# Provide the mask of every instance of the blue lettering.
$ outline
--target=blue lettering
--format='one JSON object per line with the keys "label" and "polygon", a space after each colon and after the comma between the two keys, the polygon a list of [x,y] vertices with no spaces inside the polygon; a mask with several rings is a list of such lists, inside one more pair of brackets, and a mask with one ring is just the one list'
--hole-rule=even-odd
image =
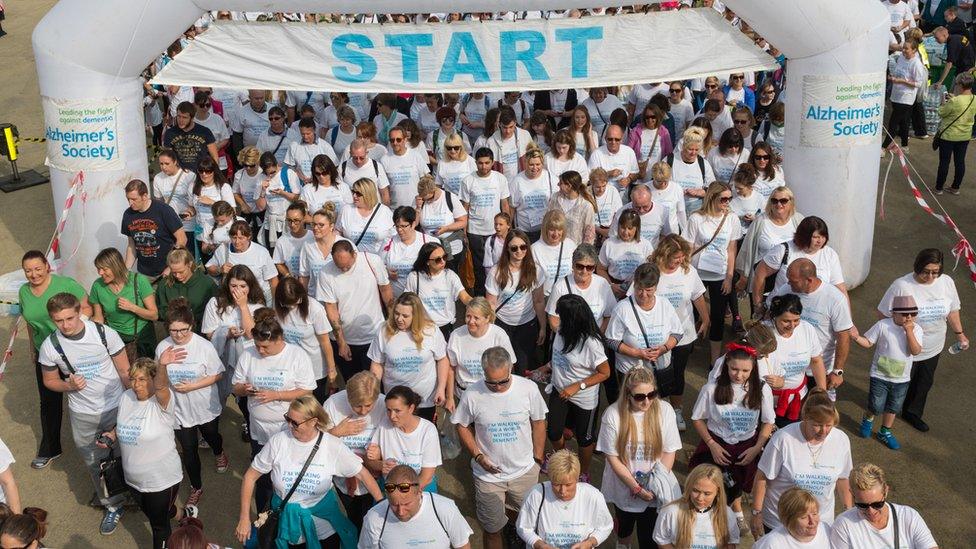
{"label": "blue lettering", "polygon": [[424,34],[391,34],[385,36],[385,45],[388,47],[395,47],[401,49],[402,78],[405,83],[415,83],[419,82],[419,74],[418,51],[418,47],[428,47],[433,45],[433,35],[429,33]]}
{"label": "blue lettering", "polygon": [[367,82],[373,79],[377,72],[377,63],[370,55],[349,47],[354,46],[359,49],[374,49],[374,44],[367,36],[359,34],[344,34],[336,37],[332,44],[332,53],[339,60],[359,67],[360,71],[355,74],[344,66],[334,66],[332,70],[334,77],[346,82]]}
{"label": "blue lettering", "polygon": [[603,40],[603,27],[583,27],[581,28],[572,28],[558,29],[554,32],[556,41],[563,41],[571,43],[571,76],[574,78],[584,78],[588,76],[588,40]]}
{"label": "blue lettering", "polygon": [[[543,65],[537,58],[544,53],[546,46],[546,40],[543,34],[537,31],[505,31],[500,34],[501,80],[512,82],[518,79],[517,63],[521,62],[532,80],[550,80],[549,76]],[[516,46],[518,42],[524,42],[528,44],[528,48],[520,51]]]}
{"label": "blue lettering", "polygon": [[[455,32],[452,36],[438,80],[439,83],[452,83],[459,73],[471,75],[475,82],[486,82],[490,81],[488,72],[482,57],[476,45],[471,32]],[[460,60],[462,53],[466,59],[465,63]]]}

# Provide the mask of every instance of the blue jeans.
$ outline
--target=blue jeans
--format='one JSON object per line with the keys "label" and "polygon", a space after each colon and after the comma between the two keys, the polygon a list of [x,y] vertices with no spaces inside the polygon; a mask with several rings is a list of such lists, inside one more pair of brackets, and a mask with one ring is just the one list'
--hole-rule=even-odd
{"label": "blue jeans", "polygon": [[868,410],[873,416],[883,412],[897,414],[900,412],[908,390],[909,382],[897,383],[878,378],[872,376],[870,379],[868,405]]}

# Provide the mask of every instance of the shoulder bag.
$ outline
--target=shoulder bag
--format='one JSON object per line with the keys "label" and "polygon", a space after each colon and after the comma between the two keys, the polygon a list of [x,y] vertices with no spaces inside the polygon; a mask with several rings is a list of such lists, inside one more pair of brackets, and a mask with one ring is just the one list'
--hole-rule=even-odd
{"label": "shoulder bag", "polygon": [[366,223],[362,231],[355,241],[357,248],[367,232],[377,213],[380,207],[380,204],[376,204],[372,213]]}
{"label": "shoulder bag", "polygon": [[[676,382],[676,373],[673,364],[669,362],[667,366],[659,369],[657,361],[651,361],[651,369],[654,375],[658,390],[660,395],[670,395]],[[632,295],[628,299],[645,344],[645,348],[650,348],[651,346]]]}
{"label": "shoulder bag", "polygon": [[281,512],[287,504],[300,483],[310,464],[317,452],[320,446],[324,434],[320,431],[315,444],[304,464],[302,468],[288,492],[282,500],[280,505],[276,509],[272,509],[270,502],[267,510],[259,514],[254,524],[258,531],[257,535],[258,547],[261,549],[274,549],[276,546],[276,540],[278,536],[280,517]]}
{"label": "shoulder bag", "polygon": [[721,221],[716,230],[708,241],[693,251],[692,256],[696,255],[701,252],[706,248],[716,239],[718,235],[721,231],[727,219],[729,214],[727,213],[722,216]]}
{"label": "shoulder bag", "polygon": [[942,140],[942,134],[959,120],[963,116],[968,112],[972,106],[974,101],[976,101],[976,97],[973,97],[971,100],[969,105],[949,124],[944,128],[938,131],[933,138],[931,146],[933,150],[938,150],[941,144]]}

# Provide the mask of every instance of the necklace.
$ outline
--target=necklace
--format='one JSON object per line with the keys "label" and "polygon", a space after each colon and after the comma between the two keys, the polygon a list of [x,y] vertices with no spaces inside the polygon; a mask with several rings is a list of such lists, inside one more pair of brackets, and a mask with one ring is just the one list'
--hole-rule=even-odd
{"label": "necklace", "polygon": [[822,442],[818,445],[813,445],[806,441],[806,446],[810,455],[813,466],[815,469],[819,469],[819,463],[820,457],[824,450],[825,447]]}

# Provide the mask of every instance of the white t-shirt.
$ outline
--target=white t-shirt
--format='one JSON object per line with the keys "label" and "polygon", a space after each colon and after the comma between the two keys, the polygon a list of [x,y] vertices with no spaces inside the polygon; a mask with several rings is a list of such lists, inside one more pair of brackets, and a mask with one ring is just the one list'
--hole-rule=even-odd
{"label": "white t-shirt", "polygon": [[384,320],[383,309],[379,293],[378,286],[384,286],[390,283],[382,261],[379,257],[365,252],[359,252],[350,271],[344,272],[332,262],[327,263],[318,277],[316,293],[317,299],[325,303],[334,303],[338,305],[342,328],[346,342],[351,345],[365,345],[371,343]]}
{"label": "white t-shirt", "polygon": [[452,424],[468,426],[474,423],[475,439],[478,446],[492,462],[502,470],[496,474],[488,473],[473,458],[471,464],[474,476],[480,480],[495,483],[515,480],[527,474],[535,465],[533,458],[532,421],[544,421],[548,410],[544,399],[535,383],[523,377],[512,375],[510,386],[503,392],[493,392],[481,381],[475,383],[462,393],[455,411],[451,416]]}
{"label": "white t-shirt", "polygon": [[[302,244],[299,257],[299,263],[298,274],[302,277],[308,277],[308,293],[311,298],[317,298],[318,278],[320,273],[325,265],[332,262],[331,249],[328,250],[328,254],[324,256],[318,244],[314,240],[314,236],[310,240]],[[336,236],[333,243],[342,240],[349,240],[341,236]]]}
{"label": "white t-shirt", "polygon": [[742,238],[742,227],[735,215],[730,213],[724,224],[721,221],[723,216],[715,217],[708,217],[699,213],[689,215],[687,240],[695,250],[711,240],[710,244],[703,250],[692,257],[692,264],[698,271],[702,281],[716,281],[724,279],[728,270],[729,250],[729,244]]}
{"label": "white t-shirt", "polygon": [[[673,158],[671,180],[679,185],[683,190],[696,189],[704,189],[716,178],[710,163],[700,157],[690,163],[684,162],[679,152],[681,148],[676,148]],[[685,209],[690,219],[692,213],[700,209],[702,205],[702,198],[698,197],[685,196]],[[704,179],[702,175],[702,168],[704,168]]]}
{"label": "white t-shirt", "polygon": [[[581,381],[597,372],[597,367],[608,360],[606,356],[603,344],[596,338],[588,338],[579,344],[572,351],[566,351],[561,333],[557,332],[554,337],[551,362],[552,370],[552,387],[554,391],[559,392],[571,385]],[[594,410],[599,404],[599,384],[595,384],[577,392],[569,401],[585,410]]]}
{"label": "white t-shirt", "polygon": [[707,157],[708,162],[711,166],[717,180],[728,184],[733,174],[737,169],[738,165],[748,160],[751,152],[748,147],[743,147],[740,152],[734,153],[729,153],[724,155],[719,152],[719,147],[714,147],[708,152]]}
{"label": "white t-shirt", "polygon": [[818,530],[814,538],[808,542],[801,542],[794,538],[785,527],[780,526],[762,536],[753,546],[753,549],[831,549],[829,528],[821,521],[818,526]]}
{"label": "white t-shirt", "polygon": [[574,154],[570,160],[558,160],[555,155],[550,152],[545,155],[544,160],[544,168],[557,180],[564,173],[568,171],[576,171],[583,177],[587,177],[590,171],[587,165],[586,160],[581,154]]}
{"label": "white t-shirt", "polygon": [[[884,548],[894,547],[894,521],[891,516],[891,507],[888,511],[889,516],[886,526],[880,530],[871,525],[856,507],[845,511],[838,516],[831,527],[830,536],[831,547],[835,549]],[[939,546],[918,510],[904,505],[890,503],[898,517],[899,549],[932,549]]]}
{"label": "white t-shirt", "polygon": [[[619,302],[615,307],[606,331],[606,338],[613,340],[619,340],[636,349],[644,349],[665,344],[671,335],[680,340],[684,331],[679,318],[673,307],[667,299],[657,298],[651,310],[645,310],[636,304],[635,300],[628,298]],[[622,373],[626,373],[643,361],[617,352],[616,369]],[[670,365],[671,357],[670,352],[658,357],[657,366],[660,370]],[[635,321],[634,308],[638,312],[640,322]]]}
{"label": "white t-shirt", "polygon": [[[16,461],[6,444],[0,439],[0,474],[6,472]],[[0,487],[0,503],[6,503],[8,499],[2,487]]]}
{"label": "white t-shirt", "polygon": [[[210,299],[205,307],[203,318],[201,322],[201,332],[209,336],[222,327],[242,327],[242,322],[241,315],[237,305],[231,302],[223,313],[218,313],[217,306],[217,298],[214,297]],[[252,314],[258,309],[265,306],[262,304],[248,303],[248,308]],[[227,366],[235,366],[232,364]]]}
{"label": "white t-shirt", "polygon": [[182,214],[190,207],[190,198],[195,176],[192,172],[181,169],[171,177],[161,171],[154,176],[151,188],[153,198],[167,203],[182,220],[184,231],[191,232],[195,230],[195,222],[193,218],[183,219]]}
{"label": "white t-shirt", "polygon": [[223,200],[234,207],[235,202],[232,185],[227,184],[205,186],[201,185],[199,196],[191,192],[188,196],[189,205],[196,210],[195,220],[198,227],[203,227],[207,225],[213,225],[212,204],[203,204],[200,198],[208,198],[215,202]]}
{"label": "white t-shirt", "polygon": [[[297,346],[286,343],[283,350],[276,355],[262,357],[254,347],[245,349],[239,358],[232,380],[233,384],[249,383],[258,390],[287,391],[298,389],[312,390],[316,388],[315,379],[310,361],[306,352]],[[287,413],[290,403],[286,401],[271,401],[264,404],[259,403],[257,399],[248,397],[247,401],[250,418],[250,433],[253,440],[261,444],[266,444],[272,435],[282,429],[285,423],[283,417]]]}
{"label": "white t-shirt", "polygon": [[[243,168],[235,172],[232,188],[233,193],[239,194],[252,212],[257,210],[256,200],[261,190],[261,186],[265,176],[259,169],[254,176],[249,175],[246,169]],[[233,200],[230,205],[237,205]]]}
{"label": "white t-shirt", "polygon": [[615,192],[609,185],[605,190],[602,196],[593,196],[597,204],[597,209],[595,219],[595,224],[600,227],[609,227],[612,220],[617,217],[617,213],[622,207],[622,200],[619,192]]}
{"label": "white t-shirt", "polygon": [[486,146],[492,150],[495,161],[502,163],[503,173],[509,183],[515,178],[519,171],[519,159],[524,156],[531,138],[530,134],[524,129],[516,127],[514,135],[510,138],[504,140],[501,136],[500,130],[496,131],[488,140]]}
{"label": "white t-shirt", "polygon": [[707,429],[727,443],[734,444],[748,440],[756,433],[761,423],[773,424],[775,420],[774,402],[772,392],[768,385],[762,382],[761,392],[762,396],[760,409],[750,409],[746,402],[747,394],[744,385],[731,384],[733,394],[731,403],[720,405],[716,403],[714,394],[718,384],[713,381],[705,385],[700,392],[692,413],[692,420],[705,420]]}
{"label": "white t-shirt", "polygon": [[315,241],[311,231],[306,231],[305,235],[301,238],[297,238],[293,236],[288,232],[283,233],[276,241],[272,260],[276,265],[281,264],[286,266],[292,275],[299,275],[300,269],[301,250],[305,243]]}
{"label": "white t-shirt", "polygon": [[[56,331],[59,342],[75,373],[85,378],[86,386],[81,390],[67,392],[69,410],[74,413],[90,415],[97,415],[116,408],[124,388],[112,358],[124,350],[124,344],[116,331],[107,326],[103,326],[108,348],[103,344],[94,322],[85,319],[83,332],[79,339],[75,340]],[[38,351],[38,362],[48,371],[58,368],[66,376],[72,373],[57,352],[49,336],[44,341]]]}
{"label": "white t-shirt", "polygon": [[439,327],[454,323],[456,316],[456,303],[464,287],[457,273],[444,268],[438,275],[432,277],[425,273],[414,271],[404,278],[404,291],[411,291],[418,294],[430,319]]}
{"label": "white t-shirt", "polygon": [[[341,181],[351,188],[359,179],[366,178],[374,182],[379,190],[389,187],[389,181],[384,168],[380,161],[371,158],[367,158],[362,167],[357,167],[351,159],[342,161],[338,168]],[[385,151],[382,146],[377,145],[373,150],[379,149]],[[378,156],[381,158],[386,154],[384,152]],[[373,156],[368,153],[369,157]]]}
{"label": "white t-shirt", "polygon": [[350,187],[344,182],[340,181],[335,185],[320,185],[316,188],[314,184],[307,184],[303,186],[299,198],[308,204],[308,211],[313,214],[323,207],[327,203],[331,203],[335,205],[335,211],[340,212],[345,206],[353,204],[353,199]]}
{"label": "white t-shirt", "polygon": [[598,326],[602,323],[604,319],[610,317],[617,302],[609,283],[603,277],[592,275],[590,285],[585,289],[580,289],[573,274],[567,274],[553,284],[547,303],[547,315],[556,316],[556,305],[561,297],[568,294],[579,295],[583,297],[590,309]]}
{"label": "white t-shirt", "polygon": [[621,144],[617,153],[611,153],[605,145],[600,147],[592,152],[588,161],[588,168],[591,170],[598,168],[604,168],[608,173],[618,168],[621,173],[615,177],[609,177],[609,184],[619,192],[622,193],[626,191],[625,187],[620,185],[619,181],[622,177],[626,177],[639,172],[639,168],[634,150]]}
{"label": "white t-shirt", "polygon": [[245,265],[251,270],[265,294],[267,303],[271,302],[271,290],[270,281],[278,276],[278,272],[273,260],[265,247],[255,242],[250,242],[247,249],[241,252],[232,251],[230,243],[220,246],[205,266],[219,268],[226,263],[233,265]]}
{"label": "white t-shirt", "polygon": [[462,180],[459,197],[467,206],[469,215],[468,232],[477,235],[486,236],[494,233],[494,216],[501,211],[500,201],[510,197],[509,185],[505,176],[492,170],[487,177],[481,177],[476,172],[471,174]]}
{"label": "white t-shirt", "polygon": [[398,155],[392,151],[383,157],[380,162],[385,171],[390,184],[391,202],[391,207],[395,208],[399,206],[413,206],[417,195],[417,183],[422,175],[430,174],[425,158],[408,150],[402,155]]}
{"label": "white t-shirt", "polygon": [[[327,433],[323,433],[321,443],[288,503],[300,505],[304,508],[310,508],[317,504],[333,488],[333,477],[351,477],[359,473],[363,467],[361,458],[357,456],[337,438]],[[271,473],[271,481],[276,495],[281,499],[290,491],[312,451],[317,440],[317,436],[308,442],[302,442],[295,438],[290,429],[286,429],[273,434],[269,440],[251,462],[251,467],[263,474]],[[328,539],[335,531],[329,522],[313,515],[312,519],[315,526],[318,539]]]}
{"label": "white t-shirt", "polygon": [[794,423],[775,431],[761,455],[758,467],[768,480],[762,515],[764,524],[773,527],[780,525],[776,509],[783,493],[794,486],[798,486],[811,492],[818,500],[821,520],[829,524],[833,522],[835,503],[835,486],[838,479],[847,479],[852,468],[852,461],[849,437],[837,427],[830,431],[824,441],[815,448],[808,445],[801,432],[801,423]]}
{"label": "white t-shirt", "polygon": [[537,485],[526,495],[517,519],[516,528],[519,536],[530,548],[539,540],[556,547],[569,547],[589,537],[594,537],[599,544],[608,538],[613,528],[613,521],[604,496],[599,489],[587,483],[578,482],[576,494],[571,501],[562,501],[555,496],[550,482],[546,481]]}
{"label": "white t-shirt", "polygon": [[[826,369],[828,373],[832,370],[836,345],[835,333],[849,330],[853,325],[848,301],[844,294],[835,286],[821,282],[820,286],[812,292],[805,294],[796,294],[800,299],[803,309],[801,317],[812,325],[816,330],[823,349],[823,357]],[[776,288],[770,295],[770,299],[775,296],[794,293],[788,283]]]}
{"label": "white t-shirt", "polygon": [[301,141],[301,135],[296,131],[286,128],[282,133],[278,134],[273,133],[270,127],[260,134],[257,138],[255,145],[261,153],[268,152],[272,152],[280,165],[286,164],[285,159],[291,145]]}
{"label": "white t-shirt", "polygon": [[436,181],[437,185],[456,195],[460,193],[462,181],[467,177],[475,173],[477,169],[474,158],[469,155],[462,161],[441,160],[437,167]]}
{"label": "white t-shirt", "polygon": [[792,241],[796,228],[796,224],[791,219],[785,224],[781,226],[766,217],[760,225],[761,230],[757,237],[759,240],[757,252],[757,257],[764,258],[772,251],[778,251],[780,254],[778,259],[774,268],[779,268],[782,262],[782,257],[783,249],[781,245]]}
{"label": "white t-shirt", "polygon": [[616,109],[623,108],[622,102],[614,95],[608,94],[601,103],[596,103],[592,98],[588,97],[579,104],[586,108],[589,112],[593,129],[598,135],[602,136],[607,125],[609,125],[611,115]]}
{"label": "white t-shirt", "polygon": [[269,106],[266,103],[262,112],[256,112],[251,104],[245,104],[236,110],[236,115],[230,118],[230,128],[233,133],[242,133],[244,146],[255,146],[260,135],[266,132],[270,126],[268,115]]}
{"label": "white t-shirt", "polygon": [[[420,221],[418,229],[431,236],[442,227],[450,225],[468,215],[464,207],[459,196],[455,194],[450,194],[450,203],[448,203],[448,190],[442,190],[436,199],[424,202],[419,212]],[[456,240],[450,243],[450,254],[459,254],[463,248],[463,240]],[[441,234],[441,238],[456,234],[456,230]]]}
{"label": "white t-shirt", "polygon": [[303,319],[297,308],[292,308],[284,319],[279,319],[284,332],[284,338],[286,342],[300,347],[307,355],[311,363],[314,378],[319,380],[327,376],[320,342],[318,336],[332,333],[332,328],[329,322],[323,305],[314,299],[310,299],[307,317]]}
{"label": "white t-shirt", "polygon": [[656,95],[663,95],[667,98],[669,91],[669,85],[666,83],[646,83],[644,84],[637,84],[633,86],[627,96],[627,103],[634,106],[635,117],[640,116],[648,102]]}
{"label": "white t-shirt", "polygon": [[267,229],[273,226],[272,216],[285,217],[287,208],[291,203],[288,198],[280,194],[271,192],[277,190],[300,194],[302,186],[302,182],[299,178],[297,173],[293,170],[282,167],[273,175],[267,178],[269,182],[268,187],[262,192],[267,202],[266,212],[273,215],[266,215],[264,219],[263,227]]}
{"label": "white t-shirt", "polygon": [[306,143],[301,138],[289,145],[283,161],[284,164],[298,169],[306,177],[314,177],[311,167],[312,161],[317,155],[325,155],[331,159],[335,165],[339,163],[335,152],[330,144],[326,141],[318,138],[312,143]]}
{"label": "white t-shirt", "polygon": [[395,235],[388,240],[380,251],[380,255],[388,271],[396,271],[397,277],[391,280],[394,297],[398,296],[405,291],[407,281],[422,246],[428,242],[436,241],[433,237],[421,232],[416,232],[412,244],[406,244],[400,239],[399,235]]}
{"label": "white t-shirt", "polygon": [[599,262],[608,272],[611,277],[618,280],[628,281],[632,280],[634,273],[639,265],[645,263],[653,251],[654,247],[651,241],[643,238],[639,240],[626,242],[619,239],[612,231],[611,237],[604,241],[599,254]]}
{"label": "white t-shirt", "polygon": [[419,511],[408,522],[401,522],[389,508],[389,500],[385,499],[373,507],[365,517],[357,549],[377,549],[393,547],[414,547],[427,546],[441,548],[465,546],[473,532],[453,501],[437,494],[423,493]]}
{"label": "white t-shirt", "polygon": [[550,198],[558,189],[558,178],[554,178],[550,172],[544,170],[534,179],[529,179],[526,172],[519,173],[510,184],[511,194],[511,202],[516,211],[515,216],[516,228],[525,231],[539,231],[542,224],[542,219],[546,211]]}
{"label": "white t-shirt", "polygon": [[572,272],[572,256],[577,247],[577,243],[566,237],[559,244],[553,245],[548,244],[541,238],[531,245],[533,258],[536,264],[537,272],[545,272],[545,281],[543,286],[544,294],[549,296],[554,282]]}
{"label": "white t-shirt", "polygon": [[683,328],[683,334],[677,345],[686,345],[695,341],[697,337],[694,315],[694,301],[705,294],[706,290],[696,270],[690,268],[686,271],[680,267],[672,273],[661,272],[656,294],[660,298],[667,299],[674,308]]}
{"label": "white t-shirt", "polygon": [[198,379],[224,373],[225,368],[213,344],[207,339],[199,335],[191,333],[190,341],[185,345],[177,345],[169,336],[156,346],[155,357],[157,361],[165,350],[170,347],[186,350],[186,356],[182,361],[168,365],[166,371],[170,384],[172,400],[174,404],[171,408],[178,427],[190,427],[207,423],[220,415],[222,408],[216,383],[183,394],[172,389],[173,386],[180,383],[190,383]]}
{"label": "white t-shirt", "polygon": [[[677,504],[666,506],[660,510],[654,528],[653,540],[660,545],[675,543],[677,537],[680,510]],[[692,531],[693,537],[690,548],[697,549],[725,549],[717,544],[715,532],[713,527],[711,513],[694,513],[695,522]],[[728,543],[737,544],[740,540],[740,534],[735,515],[729,506],[724,509],[727,515],[727,522],[729,531]],[[713,512],[722,512],[722,510],[713,510]]]}
{"label": "white t-shirt", "polygon": [[[777,347],[769,356],[783,370],[784,380],[784,389],[794,389],[802,383],[807,371],[811,371],[810,366],[811,360],[818,356],[822,356],[823,346],[815,328],[808,322],[801,319],[790,337],[783,337],[773,325],[768,326],[775,336]],[[800,394],[801,399],[806,393],[805,388]]]}
{"label": "white t-shirt", "polygon": [[652,200],[655,205],[664,205],[672,215],[672,219],[677,221],[677,227],[672,224],[671,231],[683,234],[687,234],[687,214],[685,208],[685,203],[683,190],[681,186],[670,180],[665,188],[659,189],[651,185],[647,187],[651,190]]}
{"label": "white t-shirt", "polygon": [[[895,383],[906,383],[910,381],[913,357],[909,352],[907,336],[903,327],[896,325],[891,318],[885,318],[875,323],[863,336],[876,346],[871,365],[870,376],[886,380]],[[918,342],[923,341],[923,331],[921,325],[915,324],[913,328],[913,332]]]}
{"label": "white t-shirt", "polygon": [[391,337],[387,336],[385,328],[380,328],[369,349],[368,356],[372,361],[383,365],[382,381],[385,392],[400,384],[411,388],[422,397],[421,407],[433,407],[437,383],[437,371],[436,362],[446,357],[446,343],[440,330],[433,328],[426,329],[420,349],[409,331],[399,331]]}
{"label": "white t-shirt", "polygon": [[[649,440],[645,445],[642,428],[645,412],[638,411],[631,414],[636,427],[636,449],[628,442],[625,448],[627,468],[641,485],[647,487],[651,471],[657,460],[651,459],[655,449]],[[601,490],[609,503],[613,503],[619,509],[629,512],[638,513],[643,511],[648,507],[659,507],[663,503],[656,498],[652,503],[633,497],[629,488],[614,472],[607,459],[604,468]],[[608,456],[620,457],[617,450],[617,444],[620,426],[619,421],[619,410],[620,400],[607,407],[603,414],[596,449]],[[661,454],[677,452],[682,448],[674,411],[670,403],[662,399],[656,399],[659,412],[659,428],[661,435]]]}
{"label": "white t-shirt", "polygon": [[[674,211],[664,204],[652,203],[652,209],[647,213],[640,215],[641,222],[640,229],[641,240],[647,240],[650,244],[652,249],[656,247],[661,236],[670,234],[680,231]],[[628,203],[623,205],[621,209],[616,212],[610,226],[610,234],[617,234],[620,216],[622,212],[628,209],[633,209],[633,203]]]}
{"label": "white t-shirt", "polygon": [[694,118],[694,109],[689,99],[684,99],[678,103],[670,103],[670,113],[674,120],[675,132],[681,134],[686,129]]}
{"label": "white t-shirt", "polygon": [[527,290],[518,289],[521,275],[520,271],[511,271],[507,285],[503,289],[499,286],[496,276],[498,265],[496,265],[489,270],[486,280],[486,293],[496,296],[496,315],[497,319],[511,326],[521,326],[530,322],[535,315],[533,294],[534,290],[544,285],[546,278],[545,272],[537,268],[535,283]]}
{"label": "white t-shirt", "polygon": [[392,425],[388,418],[384,417],[373,433],[370,443],[379,445],[383,460],[392,459],[396,461],[398,465],[406,465],[412,468],[419,474],[422,468],[435,468],[442,465],[442,460],[439,436],[436,426],[426,419],[419,418],[419,423],[412,433],[408,433]]}
{"label": "white t-shirt", "polygon": [[[379,394],[370,412],[364,416],[360,416],[354,412],[349,402],[347,391],[343,390],[329,397],[322,405],[330,420],[330,428],[336,426],[348,417],[357,420],[365,420],[362,431],[358,434],[339,437],[343,444],[356,455],[361,458],[365,457],[368,445],[376,429],[385,416],[385,398],[383,394]],[[337,488],[344,493],[350,494],[342,477],[336,476],[335,480]],[[364,495],[368,492],[363,484],[361,482],[353,495]]]}
{"label": "white t-shirt", "polygon": [[745,216],[752,215],[754,219],[762,210],[767,200],[758,192],[754,190],[748,197],[740,195],[738,192],[734,193],[730,206],[731,211],[739,218],[742,225],[743,234],[751,226],[752,222],[744,219]]}
{"label": "white t-shirt", "polygon": [[961,310],[960,299],[954,282],[949,275],[943,274],[930,284],[922,284],[916,281],[913,273],[909,273],[897,279],[888,287],[876,310],[887,316],[891,314],[891,305],[895,296],[902,295],[913,295],[919,310],[919,314],[914,321],[923,328],[922,353],[914,358],[915,362],[925,360],[941,353],[944,347],[947,331],[947,317],[950,312]]}
{"label": "white t-shirt", "polygon": [[116,426],[117,439],[120,445],[126,482],[129,486],[142,493],[158,492],[180,483],[183,477],[181,461],[176,449],[175,430],[178,426],[173,411],[173,400],[165,410],[154,395],[143,401],[139,401],[131,389],[124,392],[120,398]]}
{"label": "white t-shirt", "polygon": [[504,348],[508,352],[514,366],[516,360],[516,356],[507,333],[501,328],[494,324],[489,324],[485,335],[478,337],[471,335],[467,326],[463,325],[455,329],[451,334],[447,346],[447,354],[451,365],[455,370],[455,381],[462,389],[484,378],[481,358],[485,350],[489,348],[499,346]]}
{"label": "white t-shirt", "polygon": [[347,238],[353,242],[359,250],[372,253],[378,254],[384,245],[395,233],[392,210],[383,204],[376,204],[375,217],[372,210],[364,218],[356,207],[343,208],[339,213],[337,225],[338,230]]}
{"label": "white t-shirt", "polygon": [[[194,118],[194,123],[198,124],[211,130],[216,143],[230,139],[230,134],[226,121],[220,116],[216,116],[211,111],[206,119]],[[227,157],[221,154],[218,158],[218,167],[222,171],[227,169]]]}
{"label": "white t-shirt", "polygon": [[[808,254],[797,247],[791,239],[767,252],[763,258],[763,262],[771,269],[778,270],[775,283],[777,287],[787,283],[786,273],[788,266],[798,259],[803,258],[811,260],[816,265],[817,276],[821,281],[833,285],[844,283],[843,274],[838,254],[830,247],[826,245],[812,254]],[[786,267],[782,265],[784,253],[784,246],[788,247]]]}

